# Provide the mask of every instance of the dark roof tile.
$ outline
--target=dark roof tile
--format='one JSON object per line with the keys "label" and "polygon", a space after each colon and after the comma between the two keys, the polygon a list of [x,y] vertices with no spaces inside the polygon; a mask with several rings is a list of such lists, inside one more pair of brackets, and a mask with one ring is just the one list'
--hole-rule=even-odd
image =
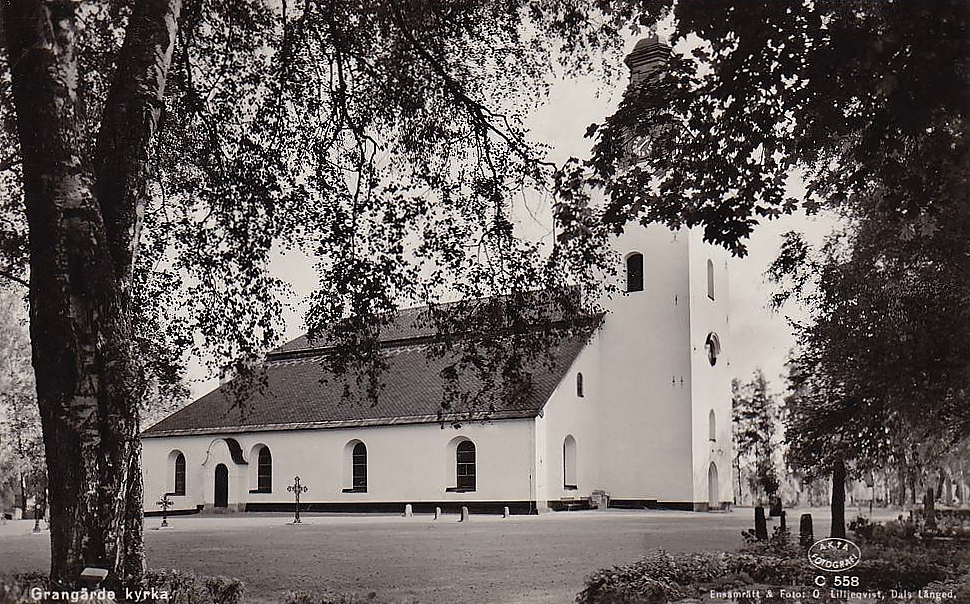
{"label": "dark roof tile", "polygon": [[[146,430],[143,435],[147,437],[178,435],[415,423],[427,423],[468,419],[467,416],[440,416],[439,412],[443,394],[442,369],[450,363],[442,359],[429,359],[424,345],[394,346],[386,350],[388,369],[381,379],[383,386],[376,404],[356,402],[343,398],[343,380],[322,381],[325,372],[318,355],[288,358],[284,355],[270,356],[266,366],[268,384],[263,390],[250,396],[242,406],[235,405],[223,387],[213,391]],[[510,402],[494,401],[495,409],[486,417],[495,419],[533,417],[538,414],[584,346],[588,336],[576,335],[562,340],[550,350],[551,364],[544,359],[526,363],[532,375],[532,387],[523,395]],[[310,347],[305,338],[298,338],[276,352],[304,350]],[[428,334],[399,327],[400,337],[416,338]],[[478,386],[473,380],[467,386],[473,389]]]}

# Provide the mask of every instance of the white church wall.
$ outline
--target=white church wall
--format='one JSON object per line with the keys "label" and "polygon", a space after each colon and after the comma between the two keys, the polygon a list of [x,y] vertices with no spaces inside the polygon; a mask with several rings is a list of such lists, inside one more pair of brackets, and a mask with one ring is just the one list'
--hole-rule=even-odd
{"label": "white church wall", "polygon": [[[688,238],[685,231],[673,232],[661,225],[647,228],[631,227],[617,239],[615,246],[622,256],[621,263],[631,251],[644,254],[644,291],[616,295],[604,303],[610,310],[600,335],[600,375],[595,395],[603,411],[601,429],[602,481],[612,500],[649,501],[684,503],[693,500],[692,469],[692,413],[690,397],[690,374]],[[625,273],[620,270],[621,289],[625,289]]]}
{"label": "white church wall", "polygon": [[[730,332],[729,311],[730,297],[728,271],[729,253],[721,247],[705,243],[700,228],[689,231],[690,247],[690,264],[691,311],[690,318],[691,362],[691,396],[693,403],[693,500],[699,509],[705,509],[710,502],[711,463],[715,464],[717,481],[716,501],[720,504],[733,500],[731,463],[732,455],[731,411],[731,357],[734,350]],[[711,332],[717,334],[720,350],[715,366],[710,365],[706,343]],[[716,431],[712,442],[709,429],[711,411],[714,412]],[[714,273],[708,272],[709,259]],[[713,284],[713,299],[708,295]]]}
{"label": "white church wall", "polygon": [[[553,393],[543,410],[543,417],[536,422],[542,437],[543,446],[539,465],[543,487],[540,501],[559,502],[564,499],[580,499],[589,497],[591,490],[603,487],[601,476],[601,460],[600,425],[607,411],[600,400],[601,382],[599,357],[600,353],[599,338],[595,333],[588,345],[574,361],[561,383]],[[574,439],[574,467],[569,469],[570,485],[577,489],[566,489],[567,472],[564,466],[564,445],[568,435]],[[577,383],[579,373],[583,376],[583,397],[578,396]]]}
{"label": "white church wall", "polygon": [[[172,497],[177,509],[191,509],[199,505],[211,506],[214,502],[215,466],[223,462],[229,469],[229,508],[242,507],[248,504],[287,504],[294,500],[286,488],[297,474],[309,489],[302,501],[335,504],[390,502],[417,503],[421,502],[502,501],[529,502],[533,490],[534,458],[534,427],[532,418],[463,424],[460,429],[436,424],[423,424],[320,430],[271,431],[224,435],[238,441],[247,465],[235,464],[223,437],[212,436],[156,437],[144,439],[143,460],[146,494],[146,511],[158,511],[154,503],[165,492],[169,492],[169,473],[175,473],[168,460],[172,450],[179,449],[186,457],[187,485],[185,497]],[[345,445],[356,438],[367,446],[367,492],[345,493]],[[476,446],[476,489],[472,492],[446,492],[456,485],[454,451],[457,444],[456,438],[469,438]],[[250,493],[256,459],[252,452],[256,444],[266,444],[273,455],[272,491],[268,493]]]}

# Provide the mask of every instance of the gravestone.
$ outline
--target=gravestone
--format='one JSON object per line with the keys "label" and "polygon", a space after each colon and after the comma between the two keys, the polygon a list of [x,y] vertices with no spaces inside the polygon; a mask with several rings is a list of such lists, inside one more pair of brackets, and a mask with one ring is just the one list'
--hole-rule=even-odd
{"label": "gravestone", "polygon": [[508,506],[505,506],[503,509],[503,518],[508,518],[510,515],[510,511]]}
{"label": "gravestone", "polygon": [[799,533],[799,541],[800,545],[806,548],[810,547],[814,542],[813,522],[811,513],[806,513],[801,515]]}
{"label": "gravestone", "polygon": [[301,524],[300,509],[301,505],[300,500],[302,494],[308,491],[308,487],[301,484],[301,480],[299,476],[295,476],[294,479],[294,484],[287,487],[287,491],[293,493],[295,498],[295,514],[293,522],[290,524]]}
{"label": "gravestone", "polygon": [[435,507],[434,512],[434,519],[436,520],[440,519],[442,512],[441,507]]}
{"label": "gravestone", "polygon": [[765,510],[763,506],[755,506],[755,535],[757,540],[762,541],[768,539],[767,524],[765,514]]}
{"label": "gravestone", "polygon": [[783,509],[782,504],[781,497],[773,496],[769,502],[769,517],[777,517],[781,515]]}
{"label": "gravestone", "polygon": [[928,530],[935,530],[937,526],[935,508],[935,493],[933,487],[927,489],[926,495],[924,501],[925,528]]}
{"label": "gravestone", "polygon": [[460,510],[460,517],[459,522],[467,522],[469,519],[469,511],[467,506],[462,506]]}
{"label": "gravestone", "polygon": [[167,520],[167,513],[169,508],[172,507],[173,503],[169,497],[169,493],[164,493],[158,502],[156,502],[156,505],[160,506],[162,511],[162,520],[159,528],[166,528],[169,526]]}
{"label": "gravestone", "polygon": [[413,515],[412,504],[406,504],[405,507],[404,513],[404,517],[412,517]]}
{"label": "gravestone", "polygon": [[781,511],[779,515],[780,523],[780,529],[783,531],[787,530],[786,516],[786,512],[785,511]]}

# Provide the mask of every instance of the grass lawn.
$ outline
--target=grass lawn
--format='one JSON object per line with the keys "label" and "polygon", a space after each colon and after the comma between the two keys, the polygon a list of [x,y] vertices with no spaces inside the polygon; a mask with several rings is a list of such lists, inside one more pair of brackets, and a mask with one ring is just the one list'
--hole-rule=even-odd
{"label": "grass lawn", "polygon": [[[661,511],[612,511],[569,512],[508,518],[474,515],[469,523],[457,523],[457,516],[446,516],[438,521],[423,515],[413,517],[304,515],[304,525],[288,526],[289,516],[274,514],[174,517],[168,530],[145,530],[148,567],[185,569],[204,574],[235,576],[247,582],[246,602],[275,603],[285,590],[330,590],[365,595],[373,591],[383,601],[419,602],[423,604],[538,603],[568,604],[582,588],[584,576],[604,566],[629,563],[650,550],[661,548],[674,552],[735,549],[741,544],[740,531],[753,525],[750,507],[731,512],[713,514]],[[0,527],[0,573],[47,569],[49,562],[49,536],[29,534],[33,521],[21,521]],[[827,533],[827,516],[823,510],[814,510],[816,535]],[[789,512],[790,523],[797,532],[797,513]],[[148,518],[146,528],[158,527],[159,518]]]}

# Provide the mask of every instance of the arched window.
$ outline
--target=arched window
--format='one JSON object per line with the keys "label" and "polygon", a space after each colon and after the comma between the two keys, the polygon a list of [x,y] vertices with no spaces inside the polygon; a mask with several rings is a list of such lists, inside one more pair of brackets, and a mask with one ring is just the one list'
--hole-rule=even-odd
{"label": "arched window", "polygon": [[457,485],[457,490],[461,492],[466,491],[476,491],[476,449],[474,443],[468,439],[458,444],[456,451]]}
{"label": "arched window", "polygon": [[712,300],[716,299],[715,298],[714,265],[711,259],[707,259],[707,296]]}
{"label": "arched window", "polygon": [[643,291],[643,256],[639,253],[631,253],[626,260],[627,292],[632,292]]}
{"label": "arched window", "polygon": [[581,373],[577,373],[576,384],[577,397],[584,397],[584,389],[583,374]]}
{"label": "arched window", "polygon": [[367,492],[367,450],[364,442],[359,442],[353,447],[352,460],[352,488],[354,492]]}
{"label": "arched window", "polygon": [[572,435],[568,435],[564,440],[563,447],[563,461],[564,483],[564,489],[571,490],[577,489],[576,468],[576,443],[575,439]]}
{"label": "arched window", "polygon": [[263,493],[268,493],[272,492],[272,456],[269,448],[264,446],[260,450],[258,455],[257,476],[257,491]]}
{"label": "arched window", "polygon": [[709,413],[709,440],[713,442],[716,441],[716,419],[714,410],[712,409]]}
{"label": "arched window", "polygon": [[721,346],[717,334],[713,332],[708,334],[705,343],[705,347],[710,365],[715,366],[721,351]]}
{"label": "arched window", "polygon": [[175,458],[174,469],[174,495],[183,496],[186,494],[186,464],[184,455],[180,451]]}

